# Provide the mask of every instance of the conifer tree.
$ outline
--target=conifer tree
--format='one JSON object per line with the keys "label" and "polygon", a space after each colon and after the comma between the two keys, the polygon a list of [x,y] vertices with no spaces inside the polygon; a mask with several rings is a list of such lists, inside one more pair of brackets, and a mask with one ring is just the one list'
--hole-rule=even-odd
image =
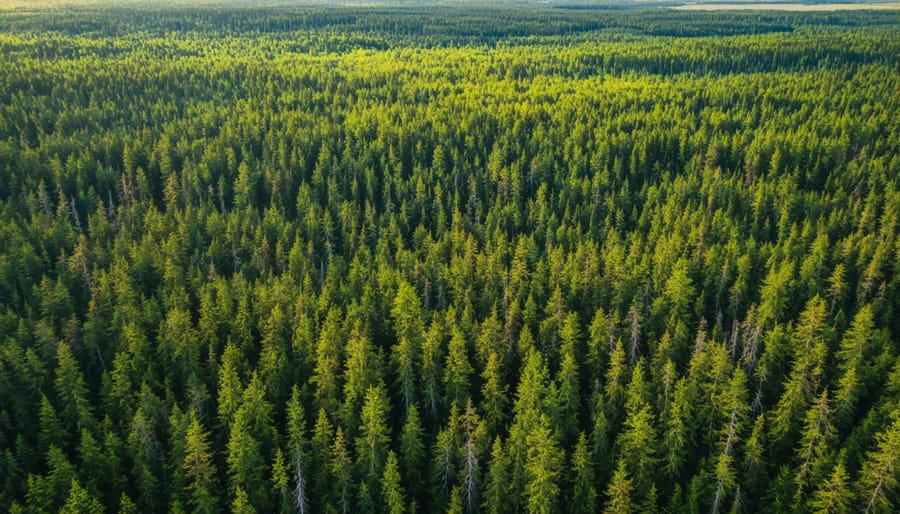
{"label": "conifer tree", "polygon": [[398,460],[394,452],[391,450],[388,452],[381,484],[381,493],[385,507],[385,511],[391,514],[404,514],[407,502],[401,484]]}
{"label": "conifer tree", "polygon": [[525,467],[527,479],[525,493],[527,498],[526,505],[528,512],[545,514],[556,511],[560,493],[560,484],[564,457],[551,432],[548,418],[542,415],[538,424],[527,437],[528,453]]}
{"label": "conifer tree", "polygon": [[336,491],[336,501],[340,512],[346,514],[351,511],[352,485],[352,463],[351,458],[343,432],[342,428],[338,427],[336,432],[331,450],[331,456],[330,460],[331,474],[335,480],[334,487]]}
{"label": "conifer tree", "polygon": [[590,447],[583,431],[579,437],[572,454],[570,466],[573,486],[566,507],[569,512],[576,513],[590,513],[595,511],[597,498],[594,475],[594,463],[592,459]]}
{"label": "conifer tree", "polygon": [[508,459],[502,445],[501,439],[497,436],[494,441],[491,452],[491,456],[485,481],[482,508],[487,512],[494,514],[501,514],[509,511],[509,485],[508,481],[509,465]]}
{"label": "conifer tree", "polygon": [[391,434],[387,422],[387,416],[391,409],[382,386],[370,386],[367,392],[360,417],[361,422],[358,436],[355,443],[358,463],[362,474],[367,484],[377,485],[381,475]]}
{"label": "conifer tree", "polygon": [[75,358],[67,344],[58,344],[56,353],[57,365],[54,383],[57,397],[61,403],[62,407],[59,412],[59,419],[69,434],[80,433],[82,428],[93,429],[95,424],[92,414],[92,409],[87,396],[87,388],[83,375]]}
{"label": "conifer tree", "polygon": [[633,486],[626,469],[624,462],[620,461],[613,476],[606,489],[606,495],[607,499],[602,512],[609,514],[627,514],[635,511],[635,506],[632,499]]}
{"label": "conifer tree", "polygon": [[812,495],[809,505],[810,510],[825,514],[836,514],[852,511],[852,506],[855,502],[853,493],[850,487],[849,478],[848,474],[843,463],[838,462],[834,467],[829,478],[820,484],[816,489]]}
{"label": "conifer tree", "polygon": [[424,326],[420,303],[415,291],[411,285],[405,281],[400,284],[392,307],[391,314],[394,320],[394,327],[397,338],[397,343],[392,349],[391,359],[397,374],[397,383],[405,411],[407,412],[415,399],[415,392],[418,388],[416,377],[424,330]]}
{"label": "conifer tree", "polygon": [[210,513],[217,512],[216,488],[216,470],[208,439],[208,435],[193,411],[189,416],[190,423],[187,430],[185,445],[185,455],[183,465],[185,476],[188,482],[187,487],[191,494],[189,502],[193,511],[200,513]]}
{"label": "conifer tree", "polygon": [[885,430],[878,432],[875,438],[876,446],[867,453],[859,474],[858,487],[858,496],[860,500],[860,506],[865,513],[876,512],[890,512],[892,508],[893,498],[897,492],[898,484],[898,461],[900,461],[900,415],[896,409],[892,414],[893,421]]}
{"label": "conifer tree", "polygon": [[451,330],[451,334],[444,369],[444,376],[443,383],[445,383],[447,403],[463,404],[469,393],[470,377],[474,370],[470,362],[468,354],[468,346],[463,333],[457,326]]}
{"label": "conifer tree", "polygon": [[482,400],[481,409],[484,414],[484,422],[489,433],[496,433],[503,428],[503,422],[508,418],[508,400],[507,395],[508,385],[503,381],[500,359],[496,353],[492,352],[488,358],[484,371],[481,376],[483,385],[481,392]]}
{"label": "conifer tree", "polygon": [[71,488],[68,497],[59,512],[62,514],[101,514],[104,510],[102,504],[82,487],[77,480],[72,480]]}
{"label": "conifer tree", "polygon": [[419,492],[421,485],[420,471],[425,464],[426,451],[425,444],[425,435],[416,405],[412,405],[406,416],[400,435],[400,459],[401,469],[409,485],[408,491],[411,498],[415,498]]}
{"label": "conifer tree", "polygon": [[800,445],[797,449],[796,456],[799,463],[796,479],[799,493],[812,485],[820,483],[825,479],[825,474],[830,466],[831,447],[837,434],[832,422],[832,411],[829,404],[827,388],[814,401],[806,415],[800,439]]}

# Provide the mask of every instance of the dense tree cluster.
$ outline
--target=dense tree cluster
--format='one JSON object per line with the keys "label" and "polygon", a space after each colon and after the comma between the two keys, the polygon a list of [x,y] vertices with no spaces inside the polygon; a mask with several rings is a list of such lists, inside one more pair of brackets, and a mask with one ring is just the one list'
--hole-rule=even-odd
{"label": "dense tree cluster", "polygon": [[[408,8],[398,13],[357,9],[5,12],[0,16],[0,505],[10,512],[709,512],[891,512],[900,500],[900,103],[900,30],[896,18],[880,14],[788,15],[673,13],[669,21],[645,11],[549,10],[475,12]],[[720,37],[724,19],[735,35]]]}

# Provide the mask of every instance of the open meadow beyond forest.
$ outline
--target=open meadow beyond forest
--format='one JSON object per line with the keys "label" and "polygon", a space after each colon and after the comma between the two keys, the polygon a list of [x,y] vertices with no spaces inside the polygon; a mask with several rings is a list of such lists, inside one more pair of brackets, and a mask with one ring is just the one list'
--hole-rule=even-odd
{"label": "open meadow beyond forest", "polygon": [[429,512],[893,513],[900,500],[900,10],[698,12],[634,5],[317,5],[111,5],[5,6],[0,17],[0,512],[21,513],[398,513]]}
{"label": "open meadow beyond forest", "polygon": [[876,10],[900,10],[900,3],[761,3],[753,2],[731,3],[697,3],[689,2],[682,5],[678,5],[672,8],[680,10],[717,11],[726,10],[752,10],[775,11],[809,12]]}

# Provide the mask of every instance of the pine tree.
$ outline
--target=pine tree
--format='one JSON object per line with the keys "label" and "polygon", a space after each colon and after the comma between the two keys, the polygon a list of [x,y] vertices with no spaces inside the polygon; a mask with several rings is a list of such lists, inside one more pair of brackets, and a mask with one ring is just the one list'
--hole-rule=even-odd
{"label": "pine tree", "polygon": [[416,498],[421,486],[421,470],[425,463],[426,452],[424,440],[425,436],[421,423],[418,410],[413,404],[407,414],[400,435],[400,459],[402,472],[407,478],[409,497]]}
{"label": "pine tree", "polygon": [[736,475],[733,464],[733,455],[729,452],[721,452],[717,458],[713,474],[716,481],[716,485],[712,503],[711,512],[715,514],[720,512],[725,503],[726,496],[732,492],[736,486]]}
{"label": "pine tree", "polygon": [[73,479],[71,483],[71,487],[69,495],[65,503],[59,511],[62,514],[102,514],[104,509],[101,503],[80,485],[78,481]]}
{"label": "pine tree", "polygon": [[256,514],[256,510],[252,505],[248,496],[244,489],[238,486],[235,490],[234,497],[232,502],[230,511],[234,514]]}
{"label": "pine tree", "polygon": [[56,360],[57,358],[56,376],[54,382],[57,397],[63,407],[59,410],[59,419],[69,434],[80,434],[82,427],[93,430],[95,424],[92,414],[92,409],[88,399],[87,390],[83,375],[78,363],[67,344],[62,343],[57,345]]}
{"label": "pine tree", "polygon": [[187,487],[191,494],[189,502],[194,512],[203,513],[210,513],[217,512],[216,494],[214,490],[216,482],[216,470],[213,461],[213,457],[208,440],[209,435],[205,431],[195,413],[191,411],[190,418],[190,424],[187,431],[185,445],[185,455],[183,463],[184,472],[188,482]]}
{"label": "pine tree", "polygon": [[[42,476],[29,475],[27,480],[26,505],[29,511],[46,512],[54,510],[56,506],[61,505],[72,492],[72,482],[76,480],[76,469],[59,448],[51,446],[46,457],[46,464],[49,471],[46,475]],[[79,489],[83,490],[80,485]]]}
{"label": "pine tree", "polygon": [[138,511],[137,507],[131,499],[123,492],[119,500],[119,507],[118,514],[136,514]]}
{"label": "pine tree", "polygon": [[556,511],[560,490],[559,484],[564,458],[562,451],[558,446],[550,429],[549,422],[546,416],[542,415],[538,424],[527,438],[528,452],[525,469],[527,478],[527,482],[525,490],[527,511],[531,513],[549,513]]}
{"label": "pine tree", "polygon": [[303,514],[308,511],[307,492],[308,488],[306,454],[306,424],[305,415],[300,398],[299,389],[294,385],[291,397],[287,405],[287,430],[289,455],[291,463],[294,487],[292,495],[293,499],[293,504],[297,512]]}
{"label": "pine tree", "polygon": [[53,406],[44,394],[41,394],[40,407],[39,411],[40,429],[38,434],[39,451],[46,452],[52,445],[61,448],[66,448],[67,433],[63,428]]}
{"label": "pine tree", "polygon": [[560,419],[556,424],[560,426],[566,441],[574,440],[579,424],[581,390],[580,385],[580,371],[577,363],[579,358],[576,352],[576,347],[580,338],[577,315],[571,312],[566,318],[563,324],[561,337],[562,341],[560,352],[561,361],[557,379],[558,394],[555,403]]}
{"label": "pine tree", "polygon": [[852,512],[855,499],[849,483],[849,477],[843,462],[838,462],[835,466],[829,478],[820,484],[814,492],[808,506],[811,511],[823,514],[839,514]]}
{"label": "pine tree", "polygon": [[532,349],[527,355],[516,393],[516,399],[513,408],[514,419],[510,429],[507,444],[507,450],[510,461],[510,490],[514,494],[513,498],[522,498],[527,479],[526,474],[526,463],[530,449],[528,438],[537,428],[541,422],[542,417],[546,417],[544,406],[547,399],[548,372],[542,356],[538,351]]}
{"label": "pine tree", "polygon": [[593,377],[599,376],[608,356],[610,352],[610,340],[613,332],[612,327],[612,323],[602,307],[599,307],[595,313],[590,325],[587,346],[587,355],[585,356],[586,366],[586,376]]}
{"label": "pine tree", "polygon": [[760,414],[754,421],[750,434],[746,441],[744,453],[746,485],[748,490],[753,490],[760,485],[763,480],[766,464],[765,458],[766,446],[766,435],[767,433],[765,424],[766,420],[764,414]]}
{"label": "pine tree", "polygon": [[508,411],[507,384],[504,382],[500,367],[500,360],[497,354],[493,352],[489,356],[482,377],[482,399],[481,409],[484,414],[484,421],[488,433],[496,433],[502,428],[503,422],[507,419]]}
{"label": "pine tree", "polygon": [[346,514],[351,511],[352,485],[352,463],[351,458],[343,432],[342,428],[338,427],[336,432],[331,450],[330,468],[331,474],[334,478],[334,485],[338,505],[342,514]]}
{"label": "pine tree", "polygon": [[495,304],[492,308],[489,315],[481,322],[478,328],[478,333],[475,342],[475,354],[477,365],[482,368],[486,367],[487,358],[492,354],[497,354],[503,362],[507,362],[507,355],[503,327],[498,316],[497,308]]}
{"label": "pine tree", "polygon": [[[233,508],[239,507],[245,510],[250,504],[262,507],[261,502],[263,494],[263,476],[264,462],[259,442],[252,435],[250,427],[249,410],[241,408],[237,413],[231,427],[228,441],[226,462],[231,486],[235,493],[235,501]],[[237,505],[240,498],[241,504]]]}
{"label": "pine tree", "polygon": [[669,277],[666,282],[664,291],[660,299],[667,304],[669,316],[666,321],[666,327],[674,336],[675,346],[679,347],[688,342],[689,335],[687,327],[690,323],[691,303],[696,296],[696,291],[688,272],[688,262],[682,257],[675,264]]}
{"label": "pine tree", "polygon": [[826,312],[824,300],[817,296],[808,302],[794,331],[794,360],[783,394],[775,408],[772,423],[773,436],[775,440],[781,441],[795,433],[801,413],[805,411],[818,389],[824,369],[829,331],[825,324]]}
{"label": "pine tree", "polygon": [[[272,396],[276,398],[283,398],[286,394],[288,385],[290,381],[290,361],[288,357],[289,350],[288,327],[288,321],[280,303],[275,303],[268,315],[260,324],[261,349],[257,368],[268,390],[272,392]],[[280,297],[275,302],[283,301]]]}
{"label": "pine tree", "polygon": [[621,340],[617,340],[616,344],[610,357],[610,361],[605,376],[605,386],[604,395],[608,406],[606,413],[610,423],[615,427],[621,420],[621,411],[625,398],[625,391],[624,382],[627,376],[627,371],[626,356],[622,345]]}
{"label": "pine tree", "polygon": [[134,466],[132,471],[132,475],[137,483],[138,495],[138,503],[151,509],[156,505],[160,478],[160,450],[156,427],[153,419],[145,405],[146,402],[141,402],[132,421],[127,441],[131,452],[131,460]]}
{"label": "pine tree", "polygon": [[[257,372],[252,371],[249,382],[242,395],[243,401],[238,413],[244,418],[247,429],[260,446],[261,452],[265,455],[270,455],[273,451],[273,444],[276,435],[272,420],[273,405],[267,399],[267,388]],[[252,499],[255,491],[249,491]]]}
{"label": "pine tree", "polygon": [[385,510],[391,514],[403,514],[407,503],[401,483],[398,460],[394,452],[391,449],[388,453],[381,482],[381,493],[385,506]]}
{"label": "pine tree", "polygon": [[607,514],[628,514],[636,511],[636,507],[633,502],[632,497],[633,485],[628,475],[625,463],[620,460],[615,472],[607,487],[606,494],[607,500],[604,506],[603,512]]}
{"label": "pine tree", "polygon": [[676,384],[674,394],[664,421],[664,431],[662,444],[663,452],[663,471],[667,477],[672,478],[679,477],[687,457],[687,447],[689,440],[688,422],[687,417],[690,412],[690,405],[688,401],[686,379],[680,378]]}
{"label": "pine tree", "polygon": [[387,417],[390,411],[388,400],[382,386],[371,386],[367,391],[361,415],[360,434],[355,441],[358,463],[367,484],[376,485],[380,479],[390,437],[390,433],[387,423]]}
{"label": "pine tree", "polygon": [[226,427],[231,426],[235,414],[242,403],[243,387],[238,370],[238,363],[241,359],[237,346],[229,341],[226,345],[223,354],[221,363],[218,369],[218,394],[217,403],[219,424]]}
{"label": "pine tree", "polygon": [[178,404],[173,404],[168,421],[168,450],[164,464],[163,473],[167,480],[168,498],[167,502],[172,510],[181,511],[188,500],[185,494],[188,490],[187,478],[185,474],[184,465],[186,454],[187,432],[190,425],[190,418],[188,414],[182,411]]}
{"label": "pine tree", "polygon": [[433,447],[432,468],[434,485],[437,496],[444,498],[450,492],[454,482],[458,465],[459,429],[459,409],[455,402],[451,406],[450,414],[447,423],[438,433]]}
{"label": "pine tree", "polygon": [[469,395],[470,375],[474,372],[469,360],[467,344],[464,335],[457,326],[452,329],[444,371],[444,381],[448,403],[463,404]]}
{"label": "pine tree", "polygon": [[486,437],[485,429],[470,400],[459,422],[460,434],[460,459],[462,471],[462,488],[463,502],[465,510],[470,513],[476,511],[480,485],[480,459],[481,449],[484,445],[483,441]]}
{"label": "pine tree", "polygon": [[431,416],[432,421],[437,421],[441,395],[440,388],[442,377],[441,372],[442,368],[443,328],[440,317],[435,317],[430,326],[422,346],[422,364],[421,371],[422,395],[424,402],[425,413]]}
{"label": "pine tree", "polygon": [[315,392],[316,406],[320,409],[324,409],[327,413],[335,414],[340,390],[341,349],[343,336],[340,326],[340,318],[341,314],[337,308],[331,308],[328,313],[322,329],[316,349],[315,360],[315,368],[310,382],[315,385]]}
{"label": "pine tree", "polygon": [[892,416],[893,420],[891,424],[882,431],[876,434],[876,447],[867,453],[859,475],[858,486],[858,492],[862,507],[865,513],[876,512],[892,512],[893,500],[898,488],[898,462],[900,462],[900,411],[895,410]]}
{"label": "pine tree", "polygon": [[420,303],[415,290],[409,283],[402,281],[399,286],[391,312],[394,322],[394,327],[397,338],[397,344],[392,348],[391,359],[397,374],[397,383],[403,403],[404,411],[408,411],[415,398],[415,392],[418,388],[416,377],[424,330],[424,326]]}
{"label": "pine tree", "polygon": [[567,510],[572,513],[592,513],[596,510],[597,493],[595,488],[594,465],[586,436],[581,432],[572,454],[570,467],[571,471],[573,488],[568,500]]}
{"label": "pine tree", "polygon": [[294,511],[293,500],[290,489],[290,480],[289,476],[290,472],[288,465],[285,460],[284,453],[281,448],[276,448],[275,456],[271,468],[271,479],[272,491],[278,500],[279,507],[278,511],[284,514],[289,513]]}
{"label": "pine tree", "polygon": [[718,453],[713,471],[713,475],[716,481],[715,490],[713,494],[712,511],[720,512],[725,506],[729,505],[728,498],[733,496],[735,502],[739,502],[740,496],[740,486],[735,468],[736,447],[743,437],[749,410],[747,403],[746,377],[742,368],[736,366],[727,385],[720,393],[714,396],[712,403],[717,406],[720,413],[718,417],[722,422],[722,427],[719,431],[718,442]]}
{"label": "pine tree", "polygon": [[814,401],[805,418],[804,427],[802,431],[800,445],[797,449],[796,456],[799,463],[796,478],[798,489],[798,494],[802,495],[809,486],[820,483],[825,477],[826,470],[830,465],[829,458],[831,451],[831,447],[836,437],[836,430],[832,423],[832,413],[828,399],[828,393],[826,388]]}
{"label": "pine tree", "polygon": [[873,361],[872,349],[880,345],[881,333],[874,329],[874,315],[871,303],[861,307],[853,319],[850,329],[846,331],[840,343],[839,348],[835,355],[838,361],[838,370],[840,374],[834,396],[834,402],[837,419],[844,424],[851,422],[856,409],[856,405],[860,398],[865,396],[868,387],[871,382],[870,373],[871,365],[866,365]]}
{"label": "pine tree", "polygon": [[497,436],[492,446],[491,457],[486,478],[484,490],[482,508],[487,512],[491,514],[501,514],[509,511],[509,504],[508,499],[510,494],[508,477],[509,469],[509,461],[503,448],[501,438]]}
{"label": "pine tree", "polygon": [[354,417],[359,410],[368,388],[376,383],[379,375],[377,357],[368,338],[363,331],[361,323],[357,322],[352,329],[346,348],[346,356],[344,376],[344,401],[345,413],[342,417],[346,423],[354,423],[358,422]]}
{"label": "pine tree", "polygon": [[450,503],[446,509],[447,514],[463,514],[463,510],[462,493],[460,490],[459,485],[452,490],[450,497]]}
{"label": "pine tree", "polygon": [[639,362],[633,370],[632,379],[628,387],[626,398],[626,405],[627,417],[624,423],[623,430],[617,440],[619,451],[620,461],[625,463],[630,476],[634,477],[634,483],[637,491],[648,491],[652,484],[657,465],[656,450],[657,443],[654,418],[647,400],[643,376],[642,366]]}

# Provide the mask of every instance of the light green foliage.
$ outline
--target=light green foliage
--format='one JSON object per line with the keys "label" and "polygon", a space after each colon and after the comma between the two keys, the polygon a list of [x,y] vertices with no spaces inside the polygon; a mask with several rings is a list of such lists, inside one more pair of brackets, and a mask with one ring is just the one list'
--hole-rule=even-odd
{"label": "light green foliage", "polygon": [[868,452],[861,468],[858,484],[858,496],[862,501],[864,512],[890,512],[895,505],[894,500],[898,490],[898,461],[900,461],[900,410],[895,409],[892,415],[894,419],[891,424],[882,431],[876,434],[875,441],[877,445],[874,449]]}
{"label": "light green foliage", "polygon": [[492,352],[488,358],[482,377],[483,382],[481,394],[483,399],[482,406],[487,430],[493,434],[501,429],[503,421],[508,419],[508,414],[509,403],[507,395],[508,386],[503,379],[500,359],[496,353]]}
{"label": "light green foliage", "polygon": [[393,451],[389,451],[388,453],[381,484],[381,494],[386,508],[385,511],[391,514],[403,514],[407,504],[401,484],[401,479],[399,471],[399,466],[397,458]]}
{"label": "light green foliage", "polygon": [[792,367],[785,385],[785,390],[775,409],[772,420],[773,436],[777,439],[787,438],[798,428],[800,416],[807,408],[818,389],[824,369],[829,337],[826,322],[825,301],[817,296],[808,302],[795,327],[793,341],[794,355]]}
{"label": "light green foliage", "polygon": [[188,481],[188,488],[191,494],[189,502],[194,512],[203,513],[210,513],[217,512],[217,503],[215,494],[216,476],[216,470],[208,439],[208,435],[193,411],[190,416],[190,424],[187,431],[185,445],[185,455],[183,465],[185,475]]}
{"label": "light green foliage", "polygon": [[482,506],[486,512],[496,514],[510,512],[508,483],[509,463],[506,453],[498,436],[494,441],[491,452],[490,462],[487,473],[483,496],[484,500]]}
{"label": "light green foliage", "polygon": [[594,477],[594,465],[590,448],[585,434],[582,432],[579,436],[571,458],[570,467],[572,476],[573,488],[568,500],[567,511],[574,513],[590,513],[596,510],[597,494]]}
{"label": "light green foliage", "polygon": [[392,350],[392,362],[397,372],[397,386],[400,391],[405,412],[409,410],[416,395],[417,386],[416,373],[424,331],[423,319],[420,304],[415,291],[409,283],[402,282],[393,303],[391,314],[394,321],[394,330],[398,341]]}
{"label": "light green foliage", "polygon": [[453,328],[451,333],[444,370],[444,382],[446,389],[447,401],[451,403],[462,403],[467,397],[470,384],[470,376],[473,370],[468,354],[468,347],[463,332],[457,328]]}
{"label": "light green foliage", "polygon": [[839,462],[835,466],[829,478],[820,484],[813,494],[809,506],[815,512],[826,514],[837,514],[851,511],[854,498],[852,490],[849,483],[849,478],[844,464]]}
{"label": "light green foliage", "polygon": [[564,461],[563,454],[552,434],[546,417],[541,417],[540,423],[527,438],[528,451],[525,469],[527,478],[527,482],[525,490],[527,512],[535,514],[546,514],[558,510],[557,504],[560,493],[560,483]]}
{"label": "light green foliage", "polygon": [[227,446],[227,465],[229,480],[233,490],[240,491],[239,495],[236,491],[235,502],[243,495],[242,504],[252,505],[251,499],[261,491],[264,462],[261,452],[261,443],[251,433],[249,416],[248,412],[241,408],[236,416],[231,428]]}
{"label": "light green foliage", "polygon": [[60,514],[102,514],[103,508],[99,501],[93,497],[79,484],[77,480],[73,480],[68,498],[60,510]]}
{"label": "light green foliage", "polygon": [[338,427],[331,450],[331,475],[335,480],[333,486],[336,491],[336,502],[341,512],[345,514],[350,511],[351,499],[352,472],[351,465],[351,458],[342,429]]}
{"label": "light green foliage", "polygon": [[632,499],[633,490],[633,486],[626,469],[624,463],[620,461],[617,468],[608,485],[606,492],[607,499],[604,506],[603,512],[607,514],[628,514],[636,511],[636,507]]}
{"label": "light green foliage", "polygon": [[381,470],[384,463],[387,446],[391,439],[391,435],[387,423],[387,417],[390,411],[390,407],[383,388],[379,386],[371,386],[367,391],[360,416],[361,422],[355,446],[359,464],[364,476],[372,483],[377,483],[377,479],[381,477]]}
{"label": "light green foliage", "polygon": [[406,416],[400,436],[400,462],[405,473],[410,476],[409,480],[413,483],[418,483],[420,477],[418,472],[422,469],[425,459],[424,432],[418,410],[415,405],[412,405]]}

